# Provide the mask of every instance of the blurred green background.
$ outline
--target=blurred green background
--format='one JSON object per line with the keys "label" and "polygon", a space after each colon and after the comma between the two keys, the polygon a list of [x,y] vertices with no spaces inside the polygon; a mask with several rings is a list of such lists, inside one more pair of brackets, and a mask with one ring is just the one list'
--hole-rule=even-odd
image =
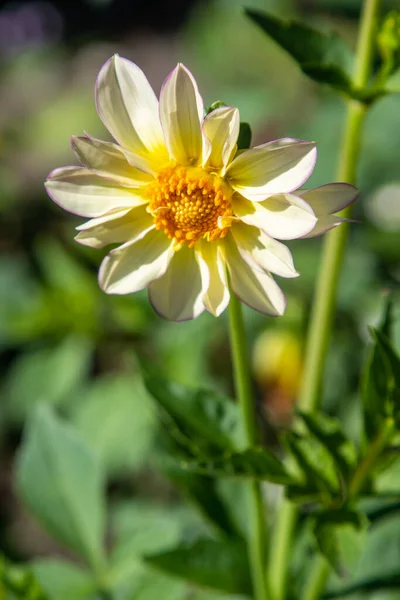
{"label": "blurred green background", "polygon": [[[361,0],[125,0],[42,0],[0,2],[0,550],[15,561],[64,553],[29,516],[13,491],[13,467],[25,421],[39,403],[47,403],[72,422],[101,460],[107,473],[110,512],[110,539],[138,535],[139,555],[144,531],[151,550],[151,528],[165,527],[164,547],[205,527],[199,516],[157,469],[159,454],[159,423],[151,400],[136,377],[139,363],[155,365],[162,374],[190,386],[213,386],[232,395],[226,316],[216,319],[206,313],[192,323],[176,324],[163,321],[151,310],[145,292],[126,297],[105,296],[98,288],[96,273],[103,255],[73,242],[74,228],[81,222],[55,206],[44,192],[43,181],[51,169],[77,163],[69,146],[70,135],[85,132],[107,140],[107,135],[96,113],[93,98],[94,80],[101,66],[115,51],[139,64],[158,93],[163,79],[179,60],[194,72],[207,106],[217,99],[239,108],[242,120],[251,122],[255,144],[287,136],[317,141],[319,157],[310,185],[334,182],[344,115],[344,102],[337,94],[306,79],[290,59],[245,17],[243,7],[263,8],[283,17],[295,17],[321,28],[333,28],[354,47]],[[387,290],[398,290],[400,267],[400,95],[379,100],[368,115],[359,172],[360,192],[340,286],[337,314],[325,377],[324,404],[328,412],[343,417],[346,430],[357,440],[361,424],[355,399],[370,326],[378,322]],[[260,418],[267,432],[288,423],[300,376],[304,339],[321,249],[322,239],[290,242],[300,279],[279,281],[288,296],[287,314],[276,321],[246,310]],[[396,346],[400,349],[400,319],[395,324]],[[400,315],[400,300],[395,295],[395,315]],[[385,9],[395,8],[396,3],[386,1]],[[400,561],[400,542],[395,555]]]}

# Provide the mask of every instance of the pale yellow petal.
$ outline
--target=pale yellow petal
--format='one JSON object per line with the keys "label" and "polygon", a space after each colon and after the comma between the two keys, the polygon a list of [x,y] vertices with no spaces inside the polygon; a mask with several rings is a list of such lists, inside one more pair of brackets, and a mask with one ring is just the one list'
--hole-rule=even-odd
{"label": "pale yellow petal", "polygon": [[126,187],[142,187],[149,184],[154,178],[150,175],[131,166],[127,160],[126,156],[116,144],[95,139],[89,136],[81,137],[73,136],[71,139],[71,145],[78,158],[82,163],[86,167],[96,174],[116,183],[118,185]]}
{"label": "pale yellow petal", "polygon": [[296,194],[304,199],[312,208],[317,216],[332,214],[339,212],[355,201],[358,195],[358,191],[357,188],[349,184],[343,183],[331,183],[310,190],[298,191]]}
{"label": "pale yellow petal", "polygon": [[180,164],[184,165],[197,164],[202,157],[202,139],[201,122],[203,118],[204,110],[203,102],[198,90],[196,82],[193,76],[185,66],[179,63],[166,79],[162,87],[160,95],[160,116],[166,143],[170,156]]}
{"label": "pale yellow petal", "polygon": [[149,287],[149,297],[153,307],[160,316],[172,321],[185,321],[198,317],[204,310],[203,297],[208,285],[208,280],[201,277],[200,269],[195,257],[194,250],[184,246],[178,251],[176,251],[164,275],[152,283]]}
{"label": "pale yellow petal", "polygon": [[233,208],[236,216],[245,223],[259,228],[266,232],[269,236],[278,239],[287,240],[301,237],[309,233],[315,226],[317,219],[311,207],[301,198],[293,194],[281,194],[272,196],[265,200],[260,202],[251,202],[239,196],[234,196],[233,201]]}
{"label": "pale yellow petal", "polygon": [[145,288],[153,281],[164,274],[172,257],[173,253],[171,241],[162,233],[152,228],[144,237],[132,242],[128,242],[122,246],[110,252],[102,262],[99,272],[99,285],[107,294],[129,294]]}
{"label": "pale yellow petal", "polygon": [[260,201],[271,195],[283,193],[289,193],[301,187],[311,174],[315,165],[317,153],[314,142],[308,142],[287,138],[275,141],[245,151],[238,155],[228,167],[226,175],[231,186],[249,200]]}
{"label": "pale yellow petal", "polygon": [[215,316],[217,317],[225,310],[229,303],[230,296],[226,270],[226,266],[220,244],[216,242],[209,243],[205,239],[196,243],[195,248],[197,259],[199,264],[202,277],[205,281],[209,281],[208,287],[204,295],[203,300],[206,309]]}
{"label": "pale yellow petal", "polygon": [[122,187],[118,187],[115,183],[97,175],[88,169],[81,167],[66,167],[57,169],[50,174],[45,184],[46,190],[54,202],[69,212],[85,217],[98,217],[116,209],[137,206],[148,202],[136,190]]}
{"label": "pale yellow petal", "polygon": [[222,107],[213,111],[204,119],[203,126],[203,131],[205,135],[211,143],[211,151],[205,164],[207,168],[218,171],[226,168],[232,156],[235,151],[239,132],[240,121],[238,109],[230,107]]}
{"label": "pale yellow petal", "polygon": [[107,245],[112,244],[130,242],[137,240],[142,237],[154,227],[154,221],[150,214],[146,211],[146,205],[135,208],[116,211],[105,216],[93,219],[77,227],[78,233],[75,240],[84,245],[96,248],[102,248]]}

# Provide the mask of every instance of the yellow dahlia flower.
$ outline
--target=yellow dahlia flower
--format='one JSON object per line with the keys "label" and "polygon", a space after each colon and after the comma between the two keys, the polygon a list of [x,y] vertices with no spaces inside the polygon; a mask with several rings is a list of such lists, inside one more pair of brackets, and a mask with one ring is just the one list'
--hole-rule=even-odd
{"label": "yellow dahlia flower", "polygon": [[297,191],[310,176],[316,161],[315,143],[286,138],[238,152],[239,111],[232,107],[221,107],[205,116],[203,102],[194,78],[187,68],[180,63],[165,80],[158,101],[144,73],[130,61],[114,55],[102,68],[98,77],[95,94],[98,114],[117,143],[104,142],[88,136],[72,138],[72,147],[83,166],[59,168],[52,172],[46,182],[47,191],[53,200],[66,210],[90,219],[78,228],[78,243],[98,248],[111,244],[121,244],[109,252],[99,268],[99,285],[109,294],[129,294],[148,287],[150,300],[156,311],[167,319],[179,321],[197,317],[205,308],[217,317],[229,303],[228,270],[231,291],[254,309],[273,316],[283,315],[286,298],[270,273],[285,277],[297,277],[290,250],[278,241],[321,234],[343,221],[334,214],[355,199],[356,188],[345,184],[332,184],[308,191]]}

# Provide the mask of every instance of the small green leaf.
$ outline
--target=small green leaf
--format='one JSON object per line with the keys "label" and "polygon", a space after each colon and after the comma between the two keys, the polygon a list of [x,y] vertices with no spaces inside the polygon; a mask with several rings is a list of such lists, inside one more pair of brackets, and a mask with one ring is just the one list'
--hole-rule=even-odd
{"label": "small green leaf", "polygon": [[381,577],[376,577],[355,582],[347,586],[335,590],[329,591],[322,595],[322,600],[329,600],[335,598],[340,598],[354,594],[370,594],[373,592],[382,592],[385,590],[389,590],[396,591],[400,590],[400,575],[397,571],[391,574],[386,574]]}
{"label": "small green leaf", "polygon": [[146,561],[155,568],[184,579],[193,584],[233,594],[243,594],[251,596],[252,586],[245,545],[239,542],[225,542],[208,539],[201,539],[190,545],[179,547],[169,552],[146,557]]}
{"label": "small green leaf", "polygon": [[206,115],[210,114],[210,113],[219,108],[228,106],[222,101],[219,100],[214,102],[206,109]]}
{"label": "small green leaf", "polygon": [[19,495],[41,524],[57,539],[76,552],[94,568],[100,567],[104,559],[103,541],[105,529],[104,485],[102,473],[98,461],[78,435],[76,431],[53,415],[49,408],[43,406],[38,408],[29,424],[18,458],[16,474],[16,482]]}
{"label": "small green leaf", "polygon": [[238,150],[245,150],[251,147],[252,131],[249,123],[245,122],[240,122],[240,126],[238,140],[237,142]]}
{"label": "small green leaf", "polygon": [[211,390],[200,390],[187,387],[152,376],[148,376],[145,380],[146,387],[155,400],[173,421],[179,429],[186,434],[206,452],[208,446],[212,449],[217,450],[234,449],[238,435],[239,423],[239,414],[237,405],[228,398]]}
{"label": "small green leaf", "polygon": [[210,477],[188,472],[176,466],[176,464],[170,464],[164,467],[163,471],[172,482],[177,485],[190,500],[194,502],[204,516],[225,535],[232,537],[238,536],[238,533],[216,489],[216,483],[214,479]]}
{"label": "small green leaf", "polygon": [[347,71],[352,59],[351,52],[341,37],[333,32],[324,33],[302,23],[283,20],[262,11],[246,9],[246,14],[269,36],[293,57],[305,74],[320,83],[328,84],[353,96],[352,84]]}
{"label": "small green leaf", "polygon": [[35,560],[32,564],[32,570],[42,588],[45,592],[50,600],[91,600],[96,588],[95,583],[89,574],[77,566],[61,560],[47,559],[49,560]]}
{"label": "small green leaf", "polygon": [[311,434],[315,437],[318,442],[326,448],[345,480],[349,479],[357,463],[357,451],[354,445],[346,436],[343,431],[342,426],[339,420],[321,413],[313,415],[306,413],[299,413]]}
{"label": "small green leaf", "polygon": [[288,484],[293,482],[292,478],[286,470],[283,464],[272,454],[263,448],[252,448],[241,452],[227,453],[219,457],[207,458],[189,461],[181,462],[181,467],[189,471],[199,473],[213,477],[236,477],[270,481],[279,484]]}
{"label": "small green leaf", "polygon": [[370,355],[362,377],[361,392],[363,405],[364,421],[364,426],[367,438],[372,441],[383,427],[384,423],[388,416],[390,403],[390,382],[391,372],[390,365],[383,349],[376,342],[370,352]]}

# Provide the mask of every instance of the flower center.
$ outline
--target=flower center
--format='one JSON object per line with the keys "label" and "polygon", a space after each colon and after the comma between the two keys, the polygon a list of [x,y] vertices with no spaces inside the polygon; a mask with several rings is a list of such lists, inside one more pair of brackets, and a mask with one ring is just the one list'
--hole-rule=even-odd
{"label": "flower center", "polygon": [[173,240],[177,250],[186,243],[192,248],[196,241],[203,238],[209,241],[214,241],[219,238],[225,237],[232,220],[231,198],[232,192],[228,185],[218,176],[206,172],[201,168],[177,166],[172,166],[160,171],[155,181],[146,187],[146,194],[149,198],[148,211],[153,215],[156,228],[164,231],[169,238]]}

